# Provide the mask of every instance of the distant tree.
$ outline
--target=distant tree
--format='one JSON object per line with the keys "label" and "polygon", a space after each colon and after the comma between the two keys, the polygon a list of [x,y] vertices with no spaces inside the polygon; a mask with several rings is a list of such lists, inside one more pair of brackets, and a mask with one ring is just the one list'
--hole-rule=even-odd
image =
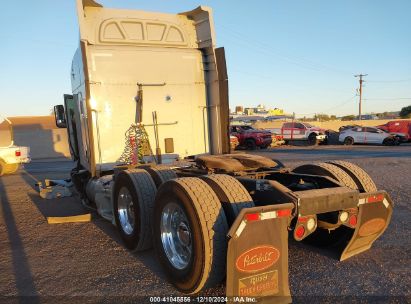
{"label": "distant tree", "polygon": [[305,116],[299,120],[306,122],[307,121],[311,121],[315,120],[315,119],[311,117],[307,117]]}
{"label": "distant tree", "polygon": [[337,120],[337,119],[336,115],[330,115],[330,120]]}
{"label": "distant tree", "polygon": [[389,116],[390,114],[390,113],[386,111],[382,113],[377,113],[376,116],[381,119],[383,119]]}
{"label": "distant tree", "polygon": [[400,114],[399,114],[401,118],[411,118],[411,104],[410,106],[404,107],[401,109]]}
{"label": "distant tree", "polygon": [[330,116],[329,116],[325,114],[316,114],[314,117],[315,120],[320,121],[328,121],[330,120]]}
{"label": "distant tree", "polygon": [[350,121],[355,119],[355,116],[353,115],[346,115],[348,116],[344,116],[340,119],[343,121]]}

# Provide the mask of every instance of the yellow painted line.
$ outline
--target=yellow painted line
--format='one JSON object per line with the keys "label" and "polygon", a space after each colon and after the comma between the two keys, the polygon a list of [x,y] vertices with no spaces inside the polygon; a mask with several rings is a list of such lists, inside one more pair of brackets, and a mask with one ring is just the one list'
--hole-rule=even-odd
{"label": "yellow painted line", "polygon": [[70,223],[81,222],[90,222],[91,220],[91,214],[85,214],[83,215],[72,216],[60,217],[47,217],[47,220],[48,224]]}

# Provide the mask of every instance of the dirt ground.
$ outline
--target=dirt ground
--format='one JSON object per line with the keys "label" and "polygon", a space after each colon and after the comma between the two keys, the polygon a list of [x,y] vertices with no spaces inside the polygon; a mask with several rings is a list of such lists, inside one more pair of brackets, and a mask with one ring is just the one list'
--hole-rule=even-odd
{"label": "dirt ground", "polygon": [[[50,225],[46,223],[46,216],[73,215],[89,213],[74,197],[49,200],[41,200],[33,184],[45,178],[66,178],[72,163],[65,161],[34,162],[16,174],[0,178],[0,303],[38,303],[42,302],[93,303],[142,303],[150,301],[150,296],[164,296],[179,295],[166,280],[152,250],[140,253],[132,253],[125,249],[113,225],[94,214],[91,222],[85,223]],[[256,152],[265,156],[283,160],[286,165],[291,167],[316,160],[343,159],[349,160],[363,167],[374,179],[379,189],[387,190],[395,203],[393,219],[385,234],[376,242],[370,250],[343,262],[339,262],[331,253],[290,240],[289,246],[290,284],[294,303],[318,302],[331,303],[361,302],[398,303],[411,302],[411,236],[409,229],[411,214],[411,145],[395,147],[336,146],[318,147],[289,147]],[[205,291],[204,295],[224,295],[224,286]]]}

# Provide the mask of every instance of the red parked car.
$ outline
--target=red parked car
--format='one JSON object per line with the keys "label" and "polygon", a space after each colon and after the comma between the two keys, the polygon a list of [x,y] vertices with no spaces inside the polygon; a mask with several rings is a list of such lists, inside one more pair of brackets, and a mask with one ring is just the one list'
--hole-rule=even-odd
{"label": "red parked car", "polygon": [[255,129],[253,127],[245,125],[241,125],[237,126],[230,126],[230,134],[237,137],[239,142],[239,145],[248,149],[252,150],[258,147],[265,149],[271,145],[272,141],[272,134],[270,131]]}
{"label": "red parked car", "polygon": [[400,121],[391,121],[383,125],[377,126],[377,127],[390,133],[403,133],[407,141],[411,141],[411,120],[402,120]]}

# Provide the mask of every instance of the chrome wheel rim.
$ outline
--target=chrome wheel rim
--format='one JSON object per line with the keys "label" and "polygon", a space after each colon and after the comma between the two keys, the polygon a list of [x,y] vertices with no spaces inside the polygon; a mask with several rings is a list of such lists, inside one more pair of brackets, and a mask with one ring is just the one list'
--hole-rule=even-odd
{"label": "chrome wheel rim", "polygon": [[129,191],[126,187],[122,187],[119,192],[118,199],[118,211],[120,224],[123,231],[128,235],[132,234],[134,230],[135,221],[134,208],[134,203],[131,195]]}
{"label": "chrome wheel rim", "polygon": [[190,226],[185,213],[181,207],[174,202],[170,202],[163,208],[161,216],[161,239],[163,248],[170,263],[176,268],[181,270],[187,267],[192,258],[192,235]]}

